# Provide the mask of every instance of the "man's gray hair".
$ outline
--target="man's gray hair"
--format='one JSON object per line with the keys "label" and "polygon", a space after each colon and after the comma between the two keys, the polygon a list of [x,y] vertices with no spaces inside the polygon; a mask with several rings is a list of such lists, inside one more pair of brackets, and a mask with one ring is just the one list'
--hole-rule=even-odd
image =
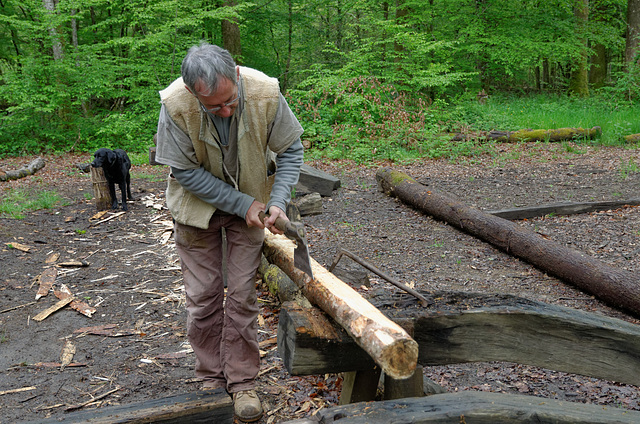
{"label": "man's gray hair", "polygon": [[229,79],[234,85],[237,84],[236,64],[230,53],[221,47],[204,42],[198,46],[194,46],[190,48],[182,63],[181,72],[185,84],[195,95],[196,91],[194,87],[200,79],[204,85],[209,88],[211,94],[216,91],[219,81],[219,77],[223,77]]}

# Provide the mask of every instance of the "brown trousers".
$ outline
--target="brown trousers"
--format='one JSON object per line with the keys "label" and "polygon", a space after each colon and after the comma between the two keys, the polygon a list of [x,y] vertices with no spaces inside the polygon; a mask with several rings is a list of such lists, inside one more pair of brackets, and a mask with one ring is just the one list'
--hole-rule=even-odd
{"label": "brown trousers", "polygon": [[[259,371],[260,361],[257,337],[257,317],[259,312],[255,283],[256,272],[259,265],[265,230],[247,226],[244,220],[236,216],[215,213],[211,219],[207,230],[175,223],[175,243],[180,257],[186,296],[187,320],[187,335],[196,356],[195,374],[204,380],[204,387],[225,388],[231,393],[253,388],[255,379]],[[227,292],[225,300],[223,273],[222,228],[225,229],[227,240]]]}

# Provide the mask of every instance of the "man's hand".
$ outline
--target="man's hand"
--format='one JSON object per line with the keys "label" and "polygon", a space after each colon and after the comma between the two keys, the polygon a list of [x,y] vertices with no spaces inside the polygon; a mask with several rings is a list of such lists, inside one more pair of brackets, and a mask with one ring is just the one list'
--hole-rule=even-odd
{"label": "man's hand", "polygon": [[277,218],[281,218],[285,221],[289,221],[288,217],[287,217],[285,212],[281,209],[275,206],[271,206],[269,209],[267,218],[265,221],[265,226],[274,234],[285,234],[281,231],[275,226],[275,222]]}
{"label": "man's hand", "polygon": [[265,227],[264,223],[260,220],[259,216],[260,212],[263,212],[266,206],[266,205],[258,201],[254,200],[246,214],[245,218],[246,224],[250,227],[254,226],[259,228],[264,229]]}
{"label": "man's hand", "polygon": [[268,215],[264,222],[261,221],[259,217],[260,212],[264,211],[266,205],[260,202],[254,200],[247,213],[245,219],[248,226],[255,226],[262,229],[267,228],[274,234],[283,234],[283,232],[277,229],[274,224],[277,218],[279,217],[288,222],[289,220],[285,212],[276,206],[272,206],[269,208]]}

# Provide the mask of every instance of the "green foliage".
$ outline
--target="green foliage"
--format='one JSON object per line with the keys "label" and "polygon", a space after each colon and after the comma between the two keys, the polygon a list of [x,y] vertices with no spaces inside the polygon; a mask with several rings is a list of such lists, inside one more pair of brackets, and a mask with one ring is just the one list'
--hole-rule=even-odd
{"label": "green foliage", "polygon": [[[310,153],[336,157],[406,161],[419,156],[473,154],[480,146],[445,143],[437,134],[466,127],[510,129],[523,127],[603,126],[603,143],[616,143],[620,136],[638,130],[633,114],[640,95],[640,69],[623,64],[626,0],[591,0],[589,25],[577,26],[573,0],[549,0],[541,7],[539,0],[518,0],[506,3],[494,0],[471,0],[378,2],[371,0],[301,0],[284,2],[237,0],[234,7],[222,6],[224,2],[185,0],[89,0],[59,0],[54,11],[48,11],[40,0],[5,1],[0,8],[0,156],[73,151],[92,151],[100,147],[120,148],[146,155],[157,127],[158,92],[179,75],[180,62],[189,47],[204,40],[223,45],[221,22],[227,18],[238,22],[242,41],[241,62],[279,78],[306,129],[305,137],[315,144]],[[565,100],[507,97],[499,93],[560,92],[566,88],[574,58],[582,52],[584,40],[604,47],[612,69],[621,70],[609,76],[612,83],[597,95],[593,105],[576,103]],[[485,87],[492,98],[489,107],[481,108],[466,100]],[[592,122],[591,115],[605,116],[607,122]],[[615,106],[607,108],[605,98]],[[521,106],[532,110],[518,112]]]}
{"label": "green foliage", "polygon": [[24,212],[42,209],[50,209],[56,206],[65,204],[64,198],[52,191],[39,191],[35,190],[32,192],[20,189],[11,189],[0,200],[0,216],[7,216],[11,218],[18,219],[24,218]]}

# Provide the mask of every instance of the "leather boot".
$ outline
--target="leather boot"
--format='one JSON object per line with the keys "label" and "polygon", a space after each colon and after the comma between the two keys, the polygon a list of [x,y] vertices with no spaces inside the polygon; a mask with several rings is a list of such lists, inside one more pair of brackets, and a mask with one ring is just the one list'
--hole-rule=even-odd
{"label": "leather boot", "polygon": [[233,393],[234,409],[236,417],[243,422],[251,422],[259,420],[263,414],[263,409],[259,398],[255,391],[256,390],[247,390]]}

